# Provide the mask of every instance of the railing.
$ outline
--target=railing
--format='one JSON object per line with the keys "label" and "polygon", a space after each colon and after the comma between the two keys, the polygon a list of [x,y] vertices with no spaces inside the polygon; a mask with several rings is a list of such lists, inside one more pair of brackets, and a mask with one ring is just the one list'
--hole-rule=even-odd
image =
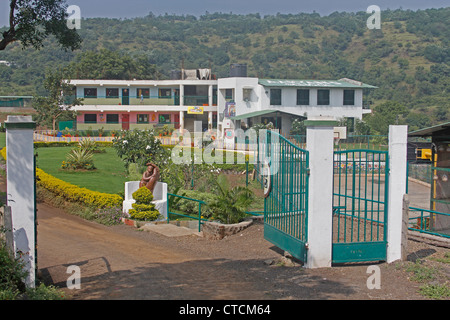
{"label": "railing", "polygon": [[[71,104],[75,98],[83,99],[83,105],[169,105],[180,106],[180,96],[176,95],[168,96],[146,96],[142,97],[134,95],[126,96],[102,96],[99,95],[95,96],[81,96],[83,97],[68,96],[64,97],[67,104]],[[201,106],[209,104],[209,96],[198,96],[184,95],[184,100],[183,98],[184,105],[191,106]],[[217,96],[212,96],[212,104],[217,105]]]}
{"label": "railing", "polygon": [[[78,137],[70,136],[72,137],[64,136],[59,136],[61,137],[35,132],[34,135],[34,141],[51,142],[78,142],[84,139],[86,139],[98,142],[111,142],[116,138],[112,136],[102,136],[104,137],[96,136],[91,136],[87,137],[87,136]],[[162,145],[178,145],[176,144],[182,145],[177,137],[167,136],[155,136],[155,138],[160,140]]]}
{"label": "railing", "polygon": [[[383,135],[357,135],[349,134],[345,139],[341,139],[337,140],[334,146],[335,150],[343,150],[362,149],[366,149],[383,151],[387,151],[388,147],[387,142],[387,136]],[[290,135],[289,140],[298,146],[302,148],[306,148],[306,135]]]}
{"label": "railing", "polygon": [[413,207],[409,208],[410,213],[408,229],[414,231],[447,238],[450,238],[450,214],[431,210]]}
{"label": "railing", "polygon": [[[208,219],[204,219],[202,216],[201,212],[202,204],[206,206],[206,202],[199,200],[186,197],[170,193],[168,193],[167,196],[167,211],[168,213],[167,218],[167,222],[170,223],[170,215],[176,215],[189,218],[191,219],[198,220],[198,230],[200,233],[201,229],[202,221],[208,221]],[[175,198],[189,200],[189,201],[193,201],[198,203],[198,215],[197,217],[190,215],[185,214],[183,213],[170,211],[171,207],[170,209],[171,204],[174,204],[175,200]],[[170,197],[175,197],[171,199],[170,198]]]}

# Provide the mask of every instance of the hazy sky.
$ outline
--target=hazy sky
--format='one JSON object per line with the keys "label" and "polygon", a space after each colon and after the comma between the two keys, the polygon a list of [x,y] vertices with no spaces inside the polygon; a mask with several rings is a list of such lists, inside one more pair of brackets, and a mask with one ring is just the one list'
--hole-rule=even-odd
{"label": "hazy sky", "polygon": [[[402,8],[416,10],[430,8],[440,8],[449,6],[448,0],[371,0],[343,0],[339,1],[323,0],[307,1],[301,0],[182,0],[72,0],[67,0],[67,4],[80,6],[82,18],[102,17],[119,18],[130,18],[144,16],[151,12],[157,15],[166,13],[179,15],[183,14],[202,15],[207,11],[211,13],[217,12],[241,14],[256,13],[263,15],[282,13],[317,12],[322,15],[327,15],[336,11],[347,11],[351,12],[364,11],[371,5],[378,5],[382,10]],[[8,25],[9,0],[0,0],[0,26]]]}

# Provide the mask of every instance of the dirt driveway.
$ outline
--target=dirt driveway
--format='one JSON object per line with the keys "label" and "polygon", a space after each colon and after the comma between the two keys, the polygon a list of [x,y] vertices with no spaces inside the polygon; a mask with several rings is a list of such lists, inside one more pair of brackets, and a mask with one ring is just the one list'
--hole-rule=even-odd
{"label": "dirt driveway", "polygon": [[[257,222],[239,234],[220,240],[209,240],[195,235],[169,237],[150,231],[143,231],[124,225],[109,227],[90,222],[43,204],[38,204],[38,267],[41,278],[64,289],[72,299],[79,300],[95,299],[110,300],[116,299],[135,300],[149,299],[154,300],[222,300],[339,299],[425,299],[418,291],[421,284],[410,279],[411,274],[405,271],[404,262],[389,264],[383,263],[377,264],[381,270],[381,289],[367,289],[368,264],[318,269],[306,269],[299,266],[289,266],[283,263],[283,253],[263,238],[263,223]],[[443,255],[448,249],[426,245],[420,242],[409,241],[410,259]],[[66,283],[69,276],[66,269],[71,265],[79,265],[81,273],[81,289],[68,290]]]}

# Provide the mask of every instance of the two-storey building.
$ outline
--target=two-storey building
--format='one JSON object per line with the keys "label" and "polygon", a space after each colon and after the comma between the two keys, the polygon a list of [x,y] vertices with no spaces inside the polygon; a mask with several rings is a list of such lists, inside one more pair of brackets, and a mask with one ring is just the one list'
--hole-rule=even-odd
{"label": "two-storey building", "polygon": [[308,116],[325,116],[337,118],[347,118],[362,119],[362,115],[372,111],[363,105],[363,90],[377,88],[351,79],[329,80],[284,80],[241,77],[242,78],[224,78],[218,80],[218,106],[219,118],[223,125],[224,130],[231,126],[247,128],[255,124],[271,122],[284,135],[289,135],[293,119]]}
{"label": "two-storey building", "polygon": [[226,132],[235,128],[248,128],[255,124],[271,122],[283,135],[289,135],[294,118],[309,116],[325,116],[337,118],[354,118],[361,119],[364,113],[369,113],[370,109],[364,107],[363,101],[364,91],[375,87],[351,79],[329,80],[288,80],[262,79],[243,76],[223,78],[213,80],[209,77],[194,77],[168,80],[73,80],[69,82],[76,87],[76,96],[83,99],[83,105],[74,107],[78,114],[76,126],[78,130],[97,129],[111,130],[160,128],[164,126],[177,129],[185,129],[194,133],[194,121],[202,121],[202,131],[211,130],[222,137]]}
{"label": "two-storey building", "polygon": [[103,128],[105,130],[151,129],[166,126],[170,128],[194,130],[194,121],[201,121],[204,125],[203,130],[216,127],[217,111],[217,80],[200,80],[195,80],[71,80],[70,83],[75,86],[77,98],[83,98],[83,105],[73,107],[77,112],[77,129],[82,130]]}

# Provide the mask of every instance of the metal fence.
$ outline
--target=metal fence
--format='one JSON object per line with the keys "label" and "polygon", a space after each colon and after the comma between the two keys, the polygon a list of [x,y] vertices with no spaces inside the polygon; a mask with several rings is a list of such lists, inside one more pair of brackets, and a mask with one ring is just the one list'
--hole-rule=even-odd
{"label": "metal fence", "polygon": [[450,214],[436,211],[413,207],[409,207],[409,220],[408,229],[414,231],[438,236],[448,238],[450,238]]}
{"label": "metal fence", "polygon": [[[168,211],[167,219],[167,223],[170,223],[170,215],[174,215],[195,220],[199,221],[198,222],[198,230],[200,233],[203,222],[209,220],[202,217],[202,205],[207,205],[204,201],[186,197],[170,193],[167,193],[167,213]],[[195,216],[187,214],[181,211],[176,209],[177,198],[178,200],[182,199],[198,203],[198,215]]]}

